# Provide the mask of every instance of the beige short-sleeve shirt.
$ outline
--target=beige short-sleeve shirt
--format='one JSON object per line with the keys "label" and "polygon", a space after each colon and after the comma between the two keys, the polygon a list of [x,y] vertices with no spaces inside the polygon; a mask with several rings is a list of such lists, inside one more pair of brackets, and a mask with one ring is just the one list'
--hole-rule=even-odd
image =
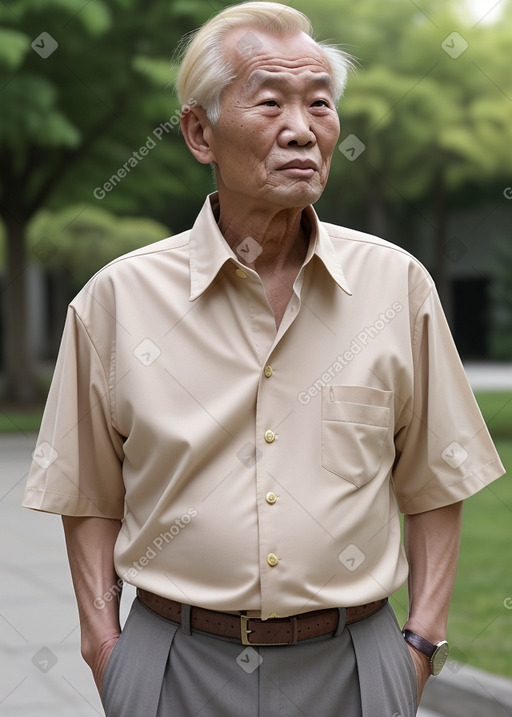
{"label": "beige short-sleeve shirt", "polygon": [[[246,610],[266,618],[334,606],[361,604],[389,595],[406,580],[408,566],[400,538],[399,510],[411,514],[441,507],[472,495],[504,472],[468,384],[429,274],[409,253],[377,237],[319,222],[312,208],[305,211],[313,230],[307,256],[294,284],[294,292],[278,330],[260,278],[228,247],[215,221],[216,194],[208,198],[192,229],[117,259],[95,275],[71,304],[24,499],[26,507],[63,514],[123,518],[115,550],[116,573],[129,583],[176,600],[219,610]],[[256,249],[247,241],[240,251]]]}

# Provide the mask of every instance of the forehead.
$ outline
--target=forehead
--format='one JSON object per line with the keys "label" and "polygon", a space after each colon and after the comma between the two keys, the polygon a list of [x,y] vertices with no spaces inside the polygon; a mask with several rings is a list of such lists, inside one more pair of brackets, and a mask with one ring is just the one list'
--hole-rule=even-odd
{"label": "forehead", "polygon": [[240,28],[228,34],[224,42],[224,55],[236,72],[236,83],[242,82],[247,92],[263,85],[293,82],[295,78],[304,78],[311,85],[328,85],[332,76],[328,61],[314,40],[303,32],[297,32],[292,34],[276,35],[253,28]]}

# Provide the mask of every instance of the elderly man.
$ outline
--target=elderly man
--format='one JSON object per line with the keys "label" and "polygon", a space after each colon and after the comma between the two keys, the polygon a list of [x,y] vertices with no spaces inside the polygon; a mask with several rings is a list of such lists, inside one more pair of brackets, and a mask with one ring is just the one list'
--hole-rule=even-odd
{"label": "elderly man", "polygon": [[[462,501],[504,472],[466,381],[430,276],[406,251],[373,236],[320,222],[311,206],[322,194],[340,131],[336,107],[344,86],[349,60],[339,49],[313,41],[309,20],[292,8],[276,3],[251,2],[228,8],[206,23],[189,43],[178,79],[184,139],[197,161],[214,166],[218,190],[208,198],[191,230],[117,259],[93,278],[71,304],[25,499],[26,507],[63,514],[70,565],[80,613],[83,657],[91,667],[109,717],[257,716],[413,716],[428,675],[439,672],[446,658],[445,628],[458,555]],[[387,600],[409,575],[410,614],[402,634]],[[118,606],[122,580],[137,586],[138,595],[121,633]],[[399,511],[405,514],[405,548],[401,547]]]}

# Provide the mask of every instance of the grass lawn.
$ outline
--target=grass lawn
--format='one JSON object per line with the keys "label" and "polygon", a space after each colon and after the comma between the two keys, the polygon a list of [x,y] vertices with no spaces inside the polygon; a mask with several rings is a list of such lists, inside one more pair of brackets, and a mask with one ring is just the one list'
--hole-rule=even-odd
{"label": "grass lawn", "polygon": [[[496,392],[477,392],[476,397],[490,432],[495,440],[502,438],[512,440],[512,392],[508,391],[498,391]],[[510,468],[512,469],[512,464],[509,463]]]}
{"label": "grass lawn", "polygon": [[43,408],[27,410],[28,411],[12,410],[0,407],[0,433],[29,433],[38,431],[42,415]]}
{"label": "grass lawn", "polygon": [[[493,483],[465,502],[463,531],[459,569],[450,614],[448,634],[454,660],[512,678],[512,482],[508,476]],[[487,392],[477,394],[479,405],[495,441],[502,460],[510,476],[512,472],[512,392]],[[37,432],[42,411],[16,412],[0,409],[0,432]],[[405,586],[390,599],[402,625],[407,616],[407,591]],[[458,669],[455,663],[449,662],[448,669]]]}

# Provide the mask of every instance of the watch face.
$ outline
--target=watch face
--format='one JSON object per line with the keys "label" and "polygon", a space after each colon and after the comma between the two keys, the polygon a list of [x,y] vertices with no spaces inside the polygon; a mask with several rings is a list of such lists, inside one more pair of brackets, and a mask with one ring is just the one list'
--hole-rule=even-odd
{"label": "watch face", "polygon": [[430,662],[431,662],[431,670],[433,676],[438,675],[444,666],[448,657],[449,651],[449,647],[448,642],[444,641],[437,644],[436,649],[432,655]]}

